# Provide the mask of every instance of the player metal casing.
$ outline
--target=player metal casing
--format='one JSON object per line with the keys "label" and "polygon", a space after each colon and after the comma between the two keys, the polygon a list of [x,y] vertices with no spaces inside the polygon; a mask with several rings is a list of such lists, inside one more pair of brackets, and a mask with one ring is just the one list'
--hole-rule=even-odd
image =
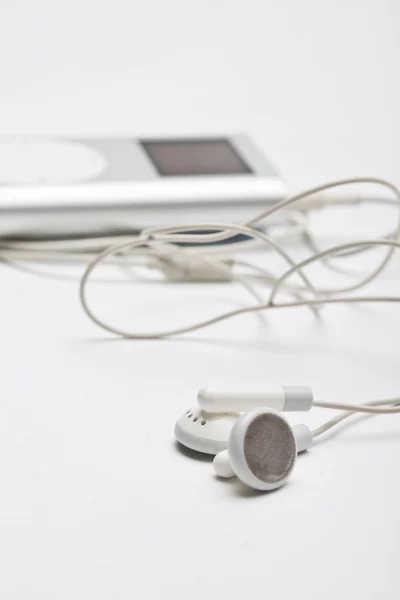
{"label": "player metal casing", "polygon": [[142,139],[126,137],[107,138],[53,139],[4,137],[0,139],[0,233],[3,237],[34,238],[131,232],[149,227],[214,220],[236,222],[252,217],[261,207],[281,200],[286,192],[285,186],[274,168],[246,136],[233,136]]}

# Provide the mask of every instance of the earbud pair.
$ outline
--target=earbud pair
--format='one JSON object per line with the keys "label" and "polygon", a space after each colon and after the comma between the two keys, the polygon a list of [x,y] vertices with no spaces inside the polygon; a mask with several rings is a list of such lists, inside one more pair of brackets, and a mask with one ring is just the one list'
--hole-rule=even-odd
{"label": "earbud pair", "polygon": [[221,477],[227,478],[235,475],[250,487],[261,490],[273,490],[284,484],[293,470],[298,452],[308,449],[312,443],[312,434],[307,426],[301,425],[292,428],[279,411],[309,410],[314,402],[311,390],[305,387],[288,387],[279,386],[260,392],[228,392],[203,388],[198,395],[198,407],[187,411],[176,423],[175,434],[179,442],[194,450],[215,455],[214,464],[215,473]]}

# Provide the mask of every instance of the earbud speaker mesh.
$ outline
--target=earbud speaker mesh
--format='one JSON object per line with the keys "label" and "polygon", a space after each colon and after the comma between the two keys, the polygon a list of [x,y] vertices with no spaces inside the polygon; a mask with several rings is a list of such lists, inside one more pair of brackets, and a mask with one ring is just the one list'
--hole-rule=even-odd
{"label": "earbud speaker mesh", "polygon": [[255,417],[247,429],[244,441],[244,457],[249,468],[258,479],[266,483],[276,483],[284,479],[289,473],[293,466],[296,459],[296,445],[294,436],[291,428],[287,422],[278,415],[272,414],[262,414]]}

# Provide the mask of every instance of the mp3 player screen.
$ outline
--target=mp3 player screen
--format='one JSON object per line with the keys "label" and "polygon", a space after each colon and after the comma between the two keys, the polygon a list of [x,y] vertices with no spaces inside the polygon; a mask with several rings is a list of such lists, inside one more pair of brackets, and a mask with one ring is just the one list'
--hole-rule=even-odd
{"label": "mp3 player screen", "polygon": [[228,175],[236,175],[253,173],[249,167],[227,139],[206,139],[194,140],[161,140],[141,141],[140,143],[161,176],[170,177]]}

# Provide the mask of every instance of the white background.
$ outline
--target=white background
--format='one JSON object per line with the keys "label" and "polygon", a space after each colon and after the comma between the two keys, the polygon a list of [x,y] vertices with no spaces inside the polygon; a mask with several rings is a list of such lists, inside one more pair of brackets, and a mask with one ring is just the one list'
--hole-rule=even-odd
{"label": "white background", "polygon": [[[324,398],[357,401],[396,393],[400,387],[398,343],[400,324],[397,308],[331,308],[318,325],[304,312],[274,316],[267,331],[251,316],[189,339],[153,342],[112,341],[85,319],[78,304],[76,283],[34,278],[3,266],[0,272],[1,391],[0,412],[0,596],[8,600],[96,600],[173,597],[177,599],[224,598],[257,598],[398,599],[399,418],[363,419],[303,457],[289,486],[268,496],[250,493],[234,482],[224,484],[213,479],[210,462],[192,459],[174,448],[172,432],[176,417],[193,403],[197,388],[205,383],[310,383]],[[0,9],[0,132],[7,134],[119,134],[248,131],[279,167],[293,189],[336,177],[366,174],[388,177],[399,183],[400,129],[400,9],[397,0],[275,1],[91,1],[47,2],[4,2]],[[400,291],[389,275],[383,285],[392,293]],[[306,419],[312,425],[327,417],[318,411]]]}

